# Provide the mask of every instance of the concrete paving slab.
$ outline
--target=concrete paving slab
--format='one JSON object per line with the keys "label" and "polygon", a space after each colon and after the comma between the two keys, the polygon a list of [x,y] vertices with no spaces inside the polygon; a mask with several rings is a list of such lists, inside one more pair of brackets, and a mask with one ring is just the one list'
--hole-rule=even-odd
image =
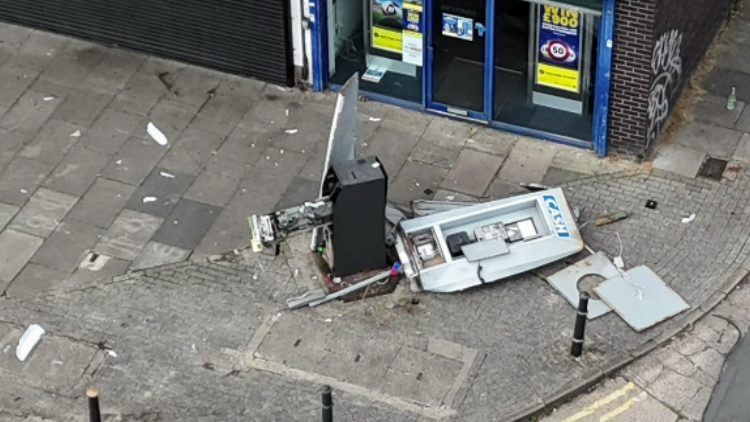
{"label": "concrete paving slab", "polygon": [[130,78],[137,70],[146,59],[146,56],[131,52],[112,48],[107,50],[91,71],[84,79],[82,85],[90,89],[101,92],[115,93],[122,89]]}
{"label": "concrete paving slab", "polygon": [[407,161],[389,185],[388,192],[388,198],[396,203],[405,205],[409,204],[411,200],[420,199],[432,199],[434,192],[440,189],[442,183],[447,174],[447,170],[442,168],[413,161]]}
{"label": "concrete paving slab", "polygon": [[108,106],[109,109],[115,110],[131,114],[138,115],[147,116],[152,109],[166,93],[166,88],[157,75],[135,72],[128,80],[125,85],[117,94]]}
{"label": "concrete paving slab", "polygon": [[[194,180],[193,176],[188,174],[173,172],[157,166],[135,192],[125,206],[128,209],[162,218],[166,218],[172,211],[185,193],[192,184]],[[150,201],[144,201],[145,198],[153,198],[156,200]]]}
{"label": "concrete paving slab", "polygon": [[750,86],[750,74],[747,74],[730,70],[716,69],[707,76],[703,84],[703,88],[708,92],[719,97],[727,97],[731,92],[733,86],[737,88],[736,92],[738,101],[746,103],[750,102],[750,89],[744,88]]}
{"label": "concrete paving slab", "polygon": [[[222,158],[236,161],[245,164],[253,164],[259,160],[266,148],[270,147],[272,136],[276,133],[265,129],[256,125],[248,125],[241,122],[221,146],[217,152],[217,156]],[[313,151],[306,151],[306,153],[312,153]]]}
{"label": "concrete paving slab", "polygon": [[441,188],[456,191],[475,196],[480,196],[484,193],[502,165],[503,159],[499,157],[485,153],[464,149],[460,154],[455,165],[442,182]]}
{"label": "concrete paving slab", "polygon": [[[298,174],[299,177],[319,183],[321,180],[326,157],[325,156],[326,152],[325,148],[320,148],[315,153],[310,154],[306,162]],[[386,167],[386,173],[390,178],[392,175]],[[396,174],[400,168],[399,166],[395,171]],[[387,162],[382,162],[385,167]],[[364,155],[370,155],[369,153]]]}
{"label": "concrete paving slab", "polygon": [[[63,99],[50,95],[49,93],[27,90],[9,110],[5,114],[0,121],[0,126],[16,132],[30,134],[36,133],[54,112],[62,103]],[[45,98],[52,98],[46,102]]]}
{"label": "concrete paving slab", "polygon": [[102,176],[110,179],[119,181],[137,186],[141,184],[152,171],[167,152],[168,148],[158,144],[154,141],[135,137],[130,137],[123,145],[119,151],[111,160],[102,172]]}
{"label": "concrete paving slab", "polygon": [[86,130],[82,130],[82,135],[77,144],[93,151],[100,152],[111,156],[115,155],[130,137],[127,132],[112,132],[99,129],[90,129]]}
{"label": "concrete paving slab", "polygon": [[238,191],[234,196],[227,206],[220,214],[218,219],[214,224],[215,228],[229,233],[233,236],[243,237],[249,234],[249,229],[247,217],[256,214],[266,214],[276,210],[274,208],[279,201],[281,194],[273,195],[250,191]]}
{"label": "concrete paving slab", "polygon": [[559,150],[551,162],[550,166],[556,168],[589,175],[598,174],[603,163],[601,159],[592,152],[577,148],[558,146]]}
{"label": "concrete paving slab", "polygon": [[717,158],[727,159],[731,158],[737,146],[742,135],[742,132],[736,131],[699,122],[692,122],[680,130],[676,136],[676,143],[683,146],[702,152],[712,157]]}
{"label": "concrete paving slab", "polygon": [[249,192],[256,192],[279,197],[283,194],[306,163],[308,156],[297,152],[281,150],[273,147],[268,147],[264,152],[263,156],[249,171],[245,179],[240,185],[242,189],[246,189]]}
{"label": "concrete paving slab", "polygon": [[735,151],[732,157],[732,159],[736,161],[740,161],[746,163],[750,163],[750,134],[743,134]]}
{"label": "concrete paving slab", "polygon": [[186,193],[185,198],[194,200],[220,207],[224,207],[231,199],[237,190],[245,171],[245,166],[237,162],[217,157],[214,157],[205,170],[200,173]]}
{"label": "concrete paving slab", "polygon": [[306,202],[315,200],[319,196],[320,190],[320,182],[312,181],[299,177],[295,177],[274,208],[277,210],[285,209],[293,206],[300,205]]}
{"label": "concrete paving slab", "polygon": [[412,153],[411,158],[417,161],[448,168],[453,166],[461,150],[466,143],[471,133],[469,127],[447,119],[434,119],[430,124],[422,136],[419,143]]}
{"label": "concrete paving slab", "polygon": [[548,186],[559,186],[565,183],[586,178],[591,176],[591,175],[568,170],[561,169],[550,166],[547,172],[541,182],[541,184]]}
{"label": "concrete paving slab", "polygon": [[0,105],[8,107],[12,106],[30,85],[35,81],[40,71],[6,62],[0,66]]}
{"label": "concrete paving slab", "polygon": [[0,202],[3,202],[19,206],[23,206],[45,179],[54,167],[51,165],[21,157],[17,157],[6,167],[4,172],[0,176]]}
{"label": "concrete paving slab", "polygon": [[157,103],[150,111],[148,115],[148,120],[152,122],[164,133],[168,140],[177,140],[182,132],[183,132],[195,115],[198,109],[194,106],[178,102],[171,99],[164,98]]}
{"label": "concrete paving slab", "polygon": [[133,261],[148,242],[162,223],[163,219],[147,214],[140,213],[126,209],[122,211],[105,234],[97,244],[93,250],[97,253],[129,261]]}
{"label": "concrete paving slab", "polygon": [[71,287],[99,280],[105,280],[110,279],[115,276],[121,275],[126,273],[131,264],[131,261],[123,260],[103,255],[97,254],[96,259],[92,262],[93,256],[89,253],[79,265],[72,275],[64,282],[64,286]]}
{"label": "concrete paving slab", "polygon": [[138,72],[158,75],[166,72],[168,77],[175,78],[181,73],[181,71],[188,66],[187,64],[157,57],[149,56],[142,64],[139,68]]}
{"label": "concrete paving slab", "polygon": [[[706,122],[714,125],[732,129],[738,121],[745,107],[745,102],[738,101],[735,109],[731,111],[727,110],[727,97],[721,97],[714,95],[707,95],[696,107],[695,114],[695,118],[700,121]],[[737,128],[739,131],[744,129]]]}
{"label": "concrete paving slab", "polygon": [[72,92],[66,98],[62,105],[52,114],[51,119],[70,123],[79,126],[87,127],[93,123],[107,105],[112,99],[114,95],[107,93],[102,93],[91,90],[83,89],[77,89]]}
{"label": "concrete paving slab", "polygon": [[76,146],[66,155],[46,180],[42,186],[62,192],[77,196],[82,196],[96,180],[101,171],[107,164],[110,160],[110,157],[102,153],[92,151],[80,146]]}
{"label": "concrete paving slab", "polygon": [[23,233],[8,229],[6,229],[0,233],[0,280],[6,284],[0,286],[0,291],[4,291],[7,286],[23,268],[41,246],[44,240],[42,238]]}
{"label": "concrete paving slab", "polygon": [[12,219],[16,215],[20,208],[16,206],[2,203],[0,203],[0,230],[3,230]]}
{"label": "concrete paving slab", "polygon": [[746,107],[743,107],[741,114],[735,122],[734,129],[739,131],[746,132],[750,132],[750,108]]}
{"label": "concrete paving slab", "polygon": [[[329,116],[309,107],[304,108],[300,108],[290,112],[289,122],[285,128],[272,137],[271,145],[276,148],[302,153],[302,151],[312,151],[318,148],[327,148],[327,144],[330,132],[331,120]],[[361,138],[359,141],[361,147]]]}
{"label": "concrete paving slab", "polygon": [[461,362],[407,347],[403,347],[389,367],[384,377],[383,390],[397,397],[407,397],[419,403],[433,407],[441,406],[443,399],[457,377],[463,365]]}
{"label": "concrete paving slab", "polygon": [[681,175],[692,178],[696,177],[706,157],[705,153],[701,151],[679,145],[668,145],[659,151],[657,157],[654,161],[654,168]]}
{"label": "concrete paving slab", "polygon": [[63,51],[70,42],[70,38],[64,37],[58,35],[40,31],[34,31],[25,40],[11,60],[16,64],[38,70],[42,70],[59,54]]}
{"label": "concrete paving slab", "polygon": [[385,128],[390,128],[397,131],[405,132],[420,139],[434,119],[434,117],[421,113],[410,110],[391,108],[386,111],[386,115],[383,119],[381,126]]}
{"label": "concrete paving slab", "polygon": [[190,128],[196,130],[216,134],[223,138],[229,136],[237,125],[252,106],[251,99],[240,95],[229,92],[219,87],[214,95],[213,94],[203,106],[190,124]]}
{"label": "concrete paving slab", "polygon": [[15,217],[8,227],[11,229],[33,235],[46,238],[54,231],[78,200],[77,196],[71,195],[40,187]]}
{"label": "concrete paving slab", "polygon": [[[384,122],[380,128],[373,136],[368,147],[364,148],[364,155],[373,155],[378,157],[381,161],[390,180],[395,177],[410,155],[419,142],[421,135],[413,131],[413,132],[401,130],[396,127],[386,126]],[[322,164],[317,173],[319,178],[322,170]]]}
{"label": "concrete paving slab", "polygon": [[67,218],[75,220],[103,228],[107,228],[110,226],[137,188],[131,185],[99,177],[96,180],[93,185],[79,201],[69,213]]}
{"label": "concrete paving slab", "polygon": [[458,202],[477,202],[479,198],[461,193],[443,189],[438,189],[435,193],[433,200],[437,201]]}
{"label": "concrete paving slab", "polygon": [[196,176],[201,171],[219,148],[223,141],[222,137],[215,134],[193,130],[188,127],[173,144],[159,164],[159,166],[167,170]]}
{"label": "concrete paving slab", "polygon": [[222,208],[188,199],[183,198],[177,204],[157,232],[153,235],[153,241],[163,244],[177,247],[188,251],[198,246],[204,236],[219,216]]}
{"label": "concrete paving slab", "polygon": [[745,73],[750,73],[750,64],[746,59],[745,50],[747,47],[741,44],[728,44],[718,43],[716,46],[715,58],[716,56],[716,66],[721,69]]}
{"label": "concrete paving slab", "polygon": [[2,139],[2,147],[0,150],[0,172],[6,168],[23,148],[29,137],[28,135],[21,134],[0,128],[0,139]]}
{"label": "concrete paving slab", "polygon": [[33,29],[19,26],[11,25],[4,25],[0,30],[0,37],[3,41],[2,43],[8,46],[18,48],[26,41],[33,31]]}
{"label": "concrete paving slab", "polygon": [[106,108],[99,116],[91,128],[90,132],[100,131],[106,133],[121,133],[146,139],[150,139],[146,132],[146,127],[149,120],[145,117]]}
{"label": "concrete paving slab", "polygon": [[33,263],[28,263],[19,274],[15,277],[6,290],[6,295],[10,297],[16,297],[36,294],[61,285],[67,278],[69,273],[37,264]]}
{"label": "concrete paving slab", "polygon": [[147,244],[133,263],[129,270],[139,270],[174,263],[181,262],[187,259],[191,252],[190,250],[184,249],[177,247],[152,241]]}
{"label": "concrete paving slab", "polygon": [[220,227],[216,222],[203,238],[200,244],[195,248],[190,257],[192,260],[201,260],[213,255],[221,254],[246,247],[250,244],[250,233],[246,223],[245,231],[241,232],[232,231],[232,230]]}
{"label": "concrete paving slab", "polygon": [[726,42],[738,44],[745,44],[750,45],[750,22],[744,16],[742,17],[732,19],[728,24],[723,35],[725,38]]}
{"label": "concrete paving slab", "polygon": [[495,178],[490,185],[484,195],[489,199],[500,199],[529,192],[528,190],[522,187],[518,183],[508,182],[499,178]]}
{"label": "concrete paving slab", "polygon": [[502,158],[506,158],[517,141],[519,137],[515,135],[486,128],[479,128],[470,136],[465,145],[466,148],[472,149],[497,156]]}
{"label": "concrete paving slab", "polygon": [[540,141],[525,139],[518,141],[505,162],[499,174],[499,178],[506,181],[513,182],[538,183],[542,180],[559,149],[554,145]]}
{"label": "concrete paving slab", "polygon": [[77,86],[96,66],[108,49],[104,46],[80,40],[71,40],[64,50],[51,61],[44,69],[40,76],[41,79],[50,80],[68,86]]}
{"label": "concrete paving slab", "polygon": [[20,153],[19,156],[54,165],[58,164],[79,139],[69,136],[81,127],[68,123],[56,121],[48,121],[42,128],[25,147]]}
{"label": "concrete paving slab", "polygon": [[209,91],[216,89],[222,80],[222,76],[216,72],[194,66],[187,66],[182,72],[172,88],[172,92],[176,94],[175,100],[181,102],[198,106],[202,106],[210,97]]}
{"label": "concrete paving slab", "polygon": [[50,268],[58,270],[65,274],[65,279],[76,269],[78,265],[104,234],[105,230],[96,226],[72,220],[66,219],[55,230],[31,259],[31,262]]}

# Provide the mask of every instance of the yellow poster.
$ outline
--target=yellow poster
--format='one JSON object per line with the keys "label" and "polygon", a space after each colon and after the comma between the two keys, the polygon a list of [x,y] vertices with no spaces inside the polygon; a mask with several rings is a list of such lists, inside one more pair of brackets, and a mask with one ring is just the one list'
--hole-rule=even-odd
{"label": "yellow poster", "polygon": [[579,85],[579,72],[576,70],[539,63],[537,69],[537,84],[544,85],[567,91],[578,93],[580,88]]}
{"label": "yellow poster", "polygon": [[373,27],[373,46],[380,49],[397,53],[402,53],[402,31],[395,31],[378,27]]}

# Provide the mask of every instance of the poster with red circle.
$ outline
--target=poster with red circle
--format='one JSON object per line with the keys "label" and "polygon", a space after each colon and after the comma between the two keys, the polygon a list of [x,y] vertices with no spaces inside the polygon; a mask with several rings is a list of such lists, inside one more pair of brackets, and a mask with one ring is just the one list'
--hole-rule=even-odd
{"label": "poster with red circle", "polygon": [[539,16],[539,35],[537,73],[537,84],[572,92],[580,93],[580,81],[581,27],[582,15],[578,12],[554,6],[541,5]]}

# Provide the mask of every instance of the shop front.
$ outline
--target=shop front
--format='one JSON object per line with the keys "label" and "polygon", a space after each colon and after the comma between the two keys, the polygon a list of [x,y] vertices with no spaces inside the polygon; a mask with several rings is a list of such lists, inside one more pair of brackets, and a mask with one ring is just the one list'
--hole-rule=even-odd
{"label": "shop front", "polygon": [[361,75],[360,90],[373,99],[406,107],[487,124],[505,130],[593,149],[603,156],[606,152],[614,11],[614,0],[371,0],[319,0],[309,3],[314,16],[313,79],[316,90],[336,89],[357,71]]}

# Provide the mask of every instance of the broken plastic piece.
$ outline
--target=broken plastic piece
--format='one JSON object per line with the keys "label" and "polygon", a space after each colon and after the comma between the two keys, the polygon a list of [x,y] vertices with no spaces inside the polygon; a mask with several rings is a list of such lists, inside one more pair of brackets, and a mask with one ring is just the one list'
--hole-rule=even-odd
{"label": "broken plastic piece", "polygon": [[597,226],[601,226],[613,223],[627,218],[627,214],[624,212],[617,212],[617,213],[606,216],[601,217],[596,219],[595,223]]}
{"label": "broken plastic piece", "polygon": [[160,174],[163,177],[170,178],[174,178],[176,177],[172,174],[165,172],[161,171]]}
{"label": "broken plastic piece", "polygon": [[159,145],[166,146],[168,141],[165,135],[150,121],[147,126],[147,132]]}
{"label": "broken plastic piece", "polygon": [[374,117],[369,117],[369,121],[374,122],[379,122],[383,119]]}
{"label": "broken plastic piece", "polygon": [[82,134],[80,130],[77,130],[69,135],[72,137],[75,138],[79,138],[83,135]]}
{"label": "broken plastic piece", "polygon": [[26,361],[26,360],[37,345],[45,331],[42,327],[37,324],[31,324],[26,330],[20,338],[16,351],[17,358],[22,362]]}
{"label": "broken plastic piece", "polygon": [[613,261],[614,263],[617,268],[622,269],[624,268],[624,262],[622,257],[620,256],[618,256],[613,259]]}
{"label": "broken plastic piece", "polygon": [[54,100],[54,97],[50,96],[46,96],[48,97],[44,97],[43,100],[46,102]]}
{"label": "broken plastic piece", "polygon": [[157,199],[157,198],[149,196],[143,198],[143,203],[147,203],[156,201]]}
{"label": "broken plastic piece", "polygon": [[693,213],[686,217],[682,218],[681,222],[685,224],[691,223],[695,218],[697,216]]}
{"label": "broken plastic piece", "polygon": [[296,129],[290,129],[285,131],[288,134],[295,134],[299,131]]}

